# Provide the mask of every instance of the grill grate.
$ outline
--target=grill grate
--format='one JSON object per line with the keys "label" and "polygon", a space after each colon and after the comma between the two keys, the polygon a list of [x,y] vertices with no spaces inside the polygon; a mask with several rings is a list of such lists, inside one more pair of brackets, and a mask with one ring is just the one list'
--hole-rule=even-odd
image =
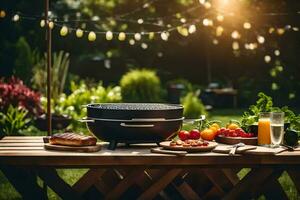
{"label": "grill grate", "polygon": [[182,109],[182,106],[180,105],[165,104],[147,103],[111,103],[113,104],[108,103],[106,104],[92,104],[88,105],[88,107],[95,108],[110,110],[171,110]]}

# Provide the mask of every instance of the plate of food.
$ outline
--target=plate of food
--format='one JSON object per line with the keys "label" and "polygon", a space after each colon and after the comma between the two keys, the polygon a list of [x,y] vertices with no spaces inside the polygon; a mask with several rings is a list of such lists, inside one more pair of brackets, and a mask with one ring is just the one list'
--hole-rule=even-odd
{"label": "plate of food", "polygon": [[257,145],[257,136],[254,135],[256,134],[250,133],[246,133],[244,130],[240,128],[232,129],[225,128],[221,128],[217,133],[215,139],[216,142],[220,143],[233,145],[234,144],[243,143],[247,145]]}
{"label": "plate of food", "polygon": [[165,149],[170,150],[180,151],[195,152],[207,152],[213,150],[217,145],[217,143],[215,142],[207,141],[200,139],[192,139],[184,140],[176,139],[178,140],[167,141],[161,142],[160,145],[162,147]]}

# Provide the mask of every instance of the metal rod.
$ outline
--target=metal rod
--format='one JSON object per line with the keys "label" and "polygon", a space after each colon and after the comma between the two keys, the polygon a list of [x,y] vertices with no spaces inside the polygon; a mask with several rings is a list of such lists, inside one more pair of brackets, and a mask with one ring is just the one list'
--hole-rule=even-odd
{"label": "metal rod", "polygon": [[51,33],[51,29],[49,26],[49,15],[48,17],[49,9],[49,0],[45,0],[45,13],[46,29],[46,39],[47,57],[47,129],[47,134],[49,137],[52,133],[52,125],[51,106],[51,61],[52,57],[51,52],[52,48],[51,43],[52,36]]}

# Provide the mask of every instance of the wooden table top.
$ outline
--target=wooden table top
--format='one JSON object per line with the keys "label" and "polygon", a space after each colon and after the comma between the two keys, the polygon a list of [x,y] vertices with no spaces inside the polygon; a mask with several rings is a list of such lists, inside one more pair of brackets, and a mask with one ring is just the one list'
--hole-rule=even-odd
{"label": "wooden table top", "polygon": [[300,165],[300,151],[289,152],[287,151],[274,155],[240,155],[230,156],[225,154],[209,152],[205,153],[191,153],[186,156],[182,157],[171,155],[151,153],[150,149],[154,145],[144,145],[125,147],[119,147],[115,150],[107,150],[105,145],[101,151],[93,153],[62,152],[45,150],[42,137],[17,136],[8,136],[0,140],[0,164],[21,165],[42,166],[73,167],[114,166],[127,166],[138,165],[161,166],[201,166],[205,167],[209,166],[218,167],[242,166],[267,165]]}

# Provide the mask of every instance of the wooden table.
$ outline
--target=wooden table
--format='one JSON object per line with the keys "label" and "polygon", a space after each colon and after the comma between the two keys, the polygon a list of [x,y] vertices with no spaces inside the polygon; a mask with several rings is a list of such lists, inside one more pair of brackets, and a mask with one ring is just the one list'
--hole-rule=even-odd
{"label": "wooden table", "polygon": [[[264,194],[267,199],[287,199],[286,195],[277,180],[283,171],[287,171],[299,191],[300,187],[300,152],[283,152],[275,156],[257,156],[251,155],[243,156],[239,155],[233,156],[215,153],[201,153],[189,154],[183,157],[150,153],[149,146],[135,146],[127,148],[121,147],[114,151],[104,149],[99,152],[91,153],[57,152],[44,150],[42,137],[5,137],[0,142],[0,167],[2,171],[24,199],[47,199],[45,192],[36,182],[37,176],[41,179],[55,192],[63,199],[187,199],[217,199],[221,198],[228,199],[252,199]],[[60,168],[88,168],[89,170],[72,186],[66,183],[55,171]],[[252,169],[241,181],[236,174],[244,167]]]}

